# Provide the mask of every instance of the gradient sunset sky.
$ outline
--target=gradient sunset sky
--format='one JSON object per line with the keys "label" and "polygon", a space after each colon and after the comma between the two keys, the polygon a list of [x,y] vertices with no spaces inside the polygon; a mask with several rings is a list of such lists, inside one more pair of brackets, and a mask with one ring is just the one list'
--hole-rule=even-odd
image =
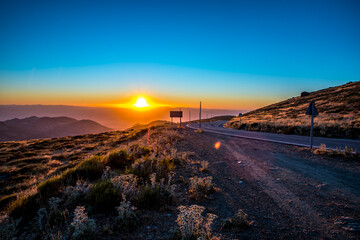
{"label": "gradient sunset sky", "polygon": [[269,1],[179,1],[175,0],[157,1],[33,1],[1,0],[0,5],[0,104],[57,104],[89,106],[126,103],[134,95],[145,95],[157,103],[174,106],[195,107],[201,99],[205,107],[229,109],[252,109],[273,103],[286,98],[299,95],[301,91],[312,91],[360,80],[360,1],[341,0],[337,1]]}

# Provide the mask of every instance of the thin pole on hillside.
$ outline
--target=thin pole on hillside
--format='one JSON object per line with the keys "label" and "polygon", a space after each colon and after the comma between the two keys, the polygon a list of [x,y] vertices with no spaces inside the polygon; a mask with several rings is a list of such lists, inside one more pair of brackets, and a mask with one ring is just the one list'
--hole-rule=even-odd
{"label": "thin pole on hillside", "polygon": [[199,118],[199,129],[201,129],[201,102],[200,100],[200,105]]}
{"label": "thin pole on hillside", "polygon": [[[314,114],[312,114],[311,117],[311,121],[310,136],[310,150],[312,149],[313,145],[313,130],[314,118]],[[314,110],[313,111],[314,113]]]}

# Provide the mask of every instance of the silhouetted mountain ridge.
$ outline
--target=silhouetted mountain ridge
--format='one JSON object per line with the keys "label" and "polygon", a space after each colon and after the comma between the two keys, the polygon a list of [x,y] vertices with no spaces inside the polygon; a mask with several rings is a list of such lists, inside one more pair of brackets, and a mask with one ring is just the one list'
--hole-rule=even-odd
{"label": "silhouetted mountain ridge", "polygon": [[112,130],[111,129],[91,120],[79,120],[67,117],[39,117],[33,116],[28,118],[20,119],[16,118],[2,122],[0,122],[0,141],[26,140],[30,139],[47,138],[70,136],[99,133],[104,132]]}

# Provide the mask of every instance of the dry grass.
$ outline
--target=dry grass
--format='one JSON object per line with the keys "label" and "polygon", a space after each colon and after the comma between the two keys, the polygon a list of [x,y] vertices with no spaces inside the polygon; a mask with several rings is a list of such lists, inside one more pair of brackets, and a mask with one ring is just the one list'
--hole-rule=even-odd
{"label": "dry grass", "polygon": [[355,82],[336,87],[313,92],[309,96],[303,97],[296,97],[249,112],[241,117],[241,125],[239,117],[235,117],[225,124],[226,127],[254,131],[275,132],[279,133],[303,135],[308,135],[310,130],[310,117],[305,115],[305,113],[310,101],[314,101],[319,114],[314,121],[314,136],[346,138],[360,139],[360,86],[360,82]]}

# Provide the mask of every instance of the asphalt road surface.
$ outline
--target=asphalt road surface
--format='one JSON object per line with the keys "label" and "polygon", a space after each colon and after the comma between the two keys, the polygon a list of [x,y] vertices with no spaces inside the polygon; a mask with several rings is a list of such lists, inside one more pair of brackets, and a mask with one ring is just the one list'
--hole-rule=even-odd
{"label": "asphalt road surface", "polygon": [[[212,122],[202,122],[201,127],[205,132],[208,132],[231,136],[264,141],[280,143],[286,144],[306,147],[310,147],[310,137],[294,135],[290,135],[271,133],[260,132],[240,130],[224,128],[223,125],[228,121],[216,121]],[[327,148],[334,149],[343,149],[347,146],[352,148],[355,151],[360,151],[360,140],[339,139],[333,138],[313,137],[313,147],[318,148],[321,144],[325,144]],[[190,123],[186,126],[193,129],[199,129],[199,123]]]}

